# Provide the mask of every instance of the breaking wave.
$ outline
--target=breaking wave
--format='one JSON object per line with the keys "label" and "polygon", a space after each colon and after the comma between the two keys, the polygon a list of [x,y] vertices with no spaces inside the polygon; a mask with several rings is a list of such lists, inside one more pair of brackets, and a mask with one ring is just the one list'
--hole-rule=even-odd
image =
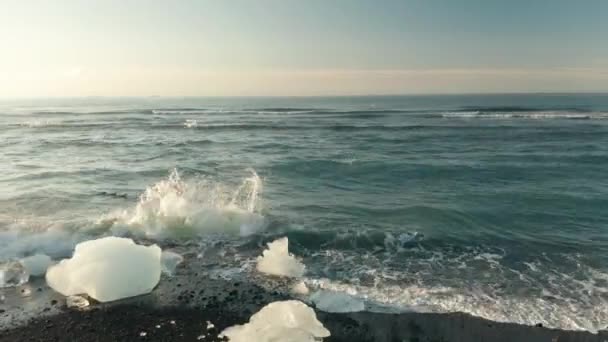
{"label": "breaking wave", "polygon": [[141,196],[135,207],[121,212],[112,214],[99,220],[101,225],[109,225],[112,232],[118,235],[131,234],[148,238],[160,239],[167,238],[171,239],[190,238],[201,235],[210,234],[234,234],[245,236],[261,231],[267,224],[265,219],[261,212],[260,194],[262,190],[262,181],[255,171],[251,170],[251,175],[243,180],[241,184],[235,188],[204,178],[195,178],[188,180],[183,180],[175,168],[167,179],[162,180],[147,188]]}
{"label": "breaking wave", "polygon": [[575,110],[535,110],[531,109],[514,107],[514,108],[507,107],[503,108],[495,108],[457,111],[445,112],[440,115],[444,118],[476,119],[534,119],[538,120],[547,119],[559,119],[582,120],[595,120],[608,119],[608,113],[604,112],[591,112]]}
{"label": "breaking wave", "polygon": [[[608,319],[608,274],[586,264],[576,256],[564,254],[560,256],[561,263],[579,265],[576,272],[561,269],[547,260],[537,259],[517,265],[510,265],[505,255],[481,249],[455,255],[437,250],[425,250],[423,246],[410,247],[409,252],[419,249],[414,257],[403,250],[385,249],[383,253],[355,253],[351,251],[327,250],[312,256],[314,263],[307,259],[306,264],[322,264],[324,268],[309,275],[304,281],[310,288],[345,293],[365,301],[369,310],[383,312],[398,312],[409,311],[447,313],[452,312],[463,312],[495,321],[532,325],[541,324],[546,327],[573,330],[586,330],[594,332],[605,328],[605,323]],[[395,267],[394,260],[408,258],[410,265]],[[421,257],[420,253],[429,253],[428,257]]]}

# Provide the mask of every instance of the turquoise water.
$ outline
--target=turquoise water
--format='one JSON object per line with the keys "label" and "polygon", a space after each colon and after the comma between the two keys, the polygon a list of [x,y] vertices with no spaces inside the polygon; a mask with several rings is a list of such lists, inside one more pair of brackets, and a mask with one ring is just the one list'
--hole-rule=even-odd
{"label": "turquoise water", "polygon": [[224,241],[233,255],[225,267],[248,266],[268,240],[288,235],[291,250],[306,263],[308,285],[349,292],[378,304],[421,311],[464,311],[492,319],[565,328],[598,330],[608,321],[608,95],[543,95],[509,95],[295,98],[115,98],[4,100],[0,102],[0,255],[2,261],[41,252],[57,259],[68,256],[76,242],[104,235],[128,235],[147,241],[178,245],[198,251],[209,241]]}

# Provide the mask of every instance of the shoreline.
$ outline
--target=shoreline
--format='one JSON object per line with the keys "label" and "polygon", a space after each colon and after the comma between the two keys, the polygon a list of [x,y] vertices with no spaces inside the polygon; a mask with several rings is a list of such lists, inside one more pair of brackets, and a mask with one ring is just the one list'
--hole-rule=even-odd
{"label": "shoreline", "polygon": [[[263,282],[257,283],[220,279],[213,279],[202,274],[188,281],[183,277],[163,278],[156,289],[150,294],[109,303],[98,303],[81,310],[65,307],[65,300],[48,288],[42,287],[31,295],[40,297],[40,309],[47,314],[26,320],[18,320],[18,311],[9,309],[0,313],[0,320],[5,323],[0,333],[0,342],[33,341],[222,341],[217,335],[226,327],[247,322],[250,316],[268,303],[293,298],[281,290],[271,291]],[[570,331],[509,323],[496,322],[462,313],[378,313],[365,311],[348,313],[328,313],[315,309],[318,318],[332,334],[323,341],[376,341],[380,342],[407,341],[480,342],[484,341],[501,342],[526,341],[569,342],[598,342],[608,340],[608,331],[601,331],[596,334],[584,331]],[[280,279],[269,279],[270,283],[280,289],[284,285]],[[207,330],[207,321],[211,322],[214,327]],[[21,290],[14,289],[15,294]]]}

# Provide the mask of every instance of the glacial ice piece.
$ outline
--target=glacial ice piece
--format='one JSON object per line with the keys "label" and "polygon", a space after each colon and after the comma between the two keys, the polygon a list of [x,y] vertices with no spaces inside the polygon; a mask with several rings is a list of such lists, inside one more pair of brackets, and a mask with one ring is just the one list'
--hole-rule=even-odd
{"label": "glacial ice piece", "polygon": [[89,306],[90,302],[84,297],[79,295],[75,295],[73,296],[68,296],[66,299],[66,306],[70,308],[74,308],[81,309]]}
{"label": "glacial ice piece", "polygon": [[28,282],[29,278],[29,274],[25,268],[20,262],[16,261],[10,261],[1,265],[0,266],[0,288],[12,287],[19,286]]}
{"label": "glacial ice piece", "polygon": [[257,259],[257,270],[261,272],[273,275],[297,278],[302,277],[305,271],[305,265],[296,259],[294,255],[290,254],[288,250],[288,238],[284,237],[276,240],[268,244],[268,249],[263,252],[263,256],[259,256]]}
{"label": "glacial ice piece", "polygon": [[59,264],[52,266],[47,270],[46,277],[47,283],[56,291],[66,296],[85,294],[101,302],[107,302],[148,293],[159,283],[161,269],[161,249],[156,245],[149,246],[137,245],[130,238],[106,237],[79,243],[75,248],[74,254],[71,259],[64,259]]}
{"label": "glacial ice piece", "polygon": [[175,268],[185,259],[181,255],[170,251],[163,251],[161,255],[161,263],[162,273],[171,276],[174,274]]}
{"label": "glacial ice piece", "polygon": [[362,311],[365,309],[365,305],[363,301],[346,293],[333,291],[319,290],[314,293],[310,296],[310,300],[314,303],[317,308],[323,311],[336,313],[355,312]]}
{"label": "glacial ice piece", "polygon": [[306,284],[302,281],[300,281],[298,282],[292,286],[291,291],[293,293],[299,295],[308,295],[310,291]]}
{"label": "glacial ice piece", "polygon": [[223,331],[220,336],[225,336],[232,342],[265,342],[270,341],[293,342],[308,342],[321,340],[323,338],[330,336],[330,332],[317,319],[314,310],[303,303],[295,300],[272,302],[250,317],[249,323],[242,325],[236,325],[228,328]]}
{"label": "glacial ice piece", "polygon": [[20,262],[23,266],[30,276],[42,276],[46,273],[47,269],[52,263],[52,259],[48,256],[44,254],[35,254],[35,255],[20,259]]}

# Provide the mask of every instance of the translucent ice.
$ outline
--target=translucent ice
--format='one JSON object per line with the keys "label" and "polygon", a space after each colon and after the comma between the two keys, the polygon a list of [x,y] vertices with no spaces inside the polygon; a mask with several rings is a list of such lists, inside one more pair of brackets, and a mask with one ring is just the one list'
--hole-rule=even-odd
{"label": "translucent ice", "polygon": [[233,326],[224,330],[221,335],[226,337],[232,342],[266,342],[270,341],[293,342],[308,342],[321,340],[322,338],[330,336],[330,332],[317,320],[315,313],[312,309],[300,301],[293,300],[272,302],[250,317],[249,323]]}
{"label": "translucent ice", "polygon": [[305,265],[296,259],[288,250],[288,237],[283,237],[285,238],[278,239],[268,244],[268,249],[263,252],[263,256],[257,257],[257,270],[261,272],[273,275],[299,278],[305,273]]}
{"label": "translucent ice", "polygon": [[342,313],[347,312],[354,312],[363,311],[365,308],[364,302],[361,300],[346,293],[324,290],[320,290],[312,294],[310,298],[317,308],[323,311],[328,312]]}
{"label": "translucent ice", "polygon": [[10,261],[1,265],[0,266],[0,288],[19,286],[25,283],[29,280],[29,275],[26,269],[20,262],[16,261]]}
{"label": "translucent ice", "polygon": [[155,245],[149,246],[137,245],[131,239],[114,237],[107,237],[80,243],[76,246],[74,254],[71,259],[64,259],[58,264],[50,267],[46,274],[47,283],[56,291],[66,296],[85,294],[101,302],[106,302],[148,293],[159,283],[161,269],[161,249]]}
{"label": "translucent ice", "polygon": [[52,264],[52,260],[49,256],[42,254],[38,254],[20,259],[20,262],[23,266],[30,276],[41,276],[45,274],[48,267]]}
{"label": "translucent ice", "polygon": [[167,275],[171,276],[175,273],[175,268],[183,261],[183,257],[179,254],[169,251],[163,251],[161,255],[161,262],[162,272]]}
{"label": "translucent ice", "polygon": [[90,303],[85,297],[77,295],[73,295],[75,296],[68,296],[66,299],[66,306],[72,308],[77,308],[79,309],[87,307],[91,304]]}

